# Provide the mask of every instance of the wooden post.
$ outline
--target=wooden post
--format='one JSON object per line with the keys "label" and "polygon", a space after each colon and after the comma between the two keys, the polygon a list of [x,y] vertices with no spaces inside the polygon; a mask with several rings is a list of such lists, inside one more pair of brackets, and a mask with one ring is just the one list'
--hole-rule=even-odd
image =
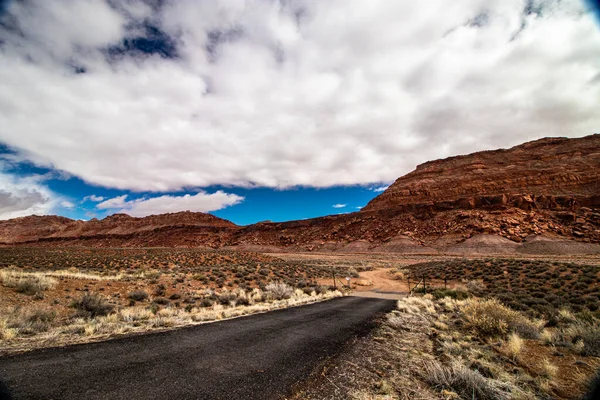
{"label": "wooden post", "polygon": [[337,289],[336,282],[335,271],[333,267],[331,267],[333,282],[334,289]]}
{"label": "wooden post", "polygon": [[424,290],[423,293],[426,294],[426,278],[424,274],[423,277],[423,286]]}
{"label": "wooden post", "polygon": [[408,289],[409,293],[411,292],[410,283],[410,276],[407,276]]}
{"label": "wooden post", "polygon": [[447,290],[447,279],[445,276],[444,281],[444,290]]}

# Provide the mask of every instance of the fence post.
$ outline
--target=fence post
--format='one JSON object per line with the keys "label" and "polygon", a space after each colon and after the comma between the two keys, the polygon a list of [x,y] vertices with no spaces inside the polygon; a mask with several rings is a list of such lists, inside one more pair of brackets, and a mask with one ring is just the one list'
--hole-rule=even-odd
{"label": "fence post", "polygon": [[332,274],[333,282],[334,289],[337,289],[336,282],[335,273],[335,271],[332,265],[331,270]]}

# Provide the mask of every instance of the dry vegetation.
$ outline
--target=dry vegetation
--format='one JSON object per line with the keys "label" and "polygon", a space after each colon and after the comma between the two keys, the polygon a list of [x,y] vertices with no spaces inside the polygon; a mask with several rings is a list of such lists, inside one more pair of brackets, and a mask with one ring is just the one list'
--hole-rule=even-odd
{"label": "dry vegetation", "polygon": [[320,267],[307,266],[256,253],[220,252],[186,249],[32,249],[17,248],[0,251],[0,353],[102,339],[117,335],[194,324],[328,299],[342,294],[316,282],[329,272]]}
{"label": "dry vegetation", "polygon": [[442,286],[445,278],[448,282],[457,283],[465,289],[478,296],[498,298],[503,303],[516,310],[525,312],[530,317],[543,317],[554,323],[558,317],[558,310],[565,308],[577,313],[582,312],[591,312],[598,318],[600,314],[600,266],[560,262],[506,259],[482,259],[478,260],[460,260],[427,262],[411,265],[407,269],[415,282],[424,277],[432,289]]}
{"label": "dry vegetation", "polygon": [[502,305],[499,301],[473,298],[465,300],[456,300],[449,297],[436,300],[430,295],[399,300],[397,309],[385,317],[380,327],[372,336],[361,339],[315,375],[311,384],[298,390],[296,399],[551,399],[579,399],[600,364],[597,352],[599,327],[596,319],[582,320],[563,310],[564,317],[555,328],[544,328],[545,321],[529,319],[526,315]]}

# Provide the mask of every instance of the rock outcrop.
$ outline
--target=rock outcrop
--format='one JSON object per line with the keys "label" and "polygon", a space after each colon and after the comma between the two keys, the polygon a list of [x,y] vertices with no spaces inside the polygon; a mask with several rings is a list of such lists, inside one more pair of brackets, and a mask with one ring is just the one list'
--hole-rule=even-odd
{"label": "rock outcrop", "polygon": [[546,138],[527,143],[505,150],[486,151],[428,162],[418,166],[415,171],[399,178],[384,192],[365,207],[364,212],[414,205],[432,205],[441,210],[460,208],[469,209],[498,206],[503,207],[512,206],[528,210],[536,208],[569,208],[574,205],[589,207],[600,207],[600,134],[577,139],[557,138]]}

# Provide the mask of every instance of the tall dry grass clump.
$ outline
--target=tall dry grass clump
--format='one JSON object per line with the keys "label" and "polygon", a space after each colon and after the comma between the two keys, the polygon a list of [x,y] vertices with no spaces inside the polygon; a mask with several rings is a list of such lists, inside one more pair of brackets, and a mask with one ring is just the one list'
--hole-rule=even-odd
{"label": "tall dry grass clump", "polygon": [[566,328],[563,334],[567,339],[576,345],[575,348],[579,353],[585,356],[591,356],[600,357],[600,324],[596,321],[590,322],[576,321]]}
{"label": "tall dry grass clump", "polygon": [[445,389],[449,389],[457,394],[464,399],[469,399],[473,398],[483,400],[492,400],[507,399],[511,398],[511,388],[509,385],[497,380],[489,379],[481,375],[478,371],[472,370],[458,362],[454,362],[449,365],[443,365],[438,361],[435,360],[425,363],[422,373],[423,379],[433,387],[441,390]]}
{"label": "tall dry grass clump", "polygon": [[539,337],[541,326],[530,320],[522,314],[505,306],[496,299],[470,299],[461,307],[461,311],[466,323],[466,327],[481,337],[489,337],[504,336],[511,332],[517,332],[522,338],[533,339]]}
{"label": "tall dry grass clump", "polygon": [[52,289],[56,286],[57,282],[56,280],[40,273],[29,273],[11,270],[0,271],[0,278],[4,287],[14,288],[18,292],[31,295],[40,293],[46,290]]}
{"label": "tall dry grass clump", "polygon": [[3,316],[0,326],[1,337],[8,340],[18,335],[24,335],[26,336],[46,332],[51,328],[56,317],[56,313],[52,309],[41,307],[34,307],[30,308],[22,307],[15,307]]}
{"label": "tall dry grass clump", "polygon": [[518,358],[523,348],[523,339],[521,339],[517,333],[513,332],[509,335],[506,346],[506,350],[509,356],[514,360]]}
{"label": "tall dry grass clump", "polygon": [[282,282],[273,282],[268,284],[265,288],[265,293],[268,298],[275,300],[289,299],[292,295],[294,293],[294,289],[290,286]]}

